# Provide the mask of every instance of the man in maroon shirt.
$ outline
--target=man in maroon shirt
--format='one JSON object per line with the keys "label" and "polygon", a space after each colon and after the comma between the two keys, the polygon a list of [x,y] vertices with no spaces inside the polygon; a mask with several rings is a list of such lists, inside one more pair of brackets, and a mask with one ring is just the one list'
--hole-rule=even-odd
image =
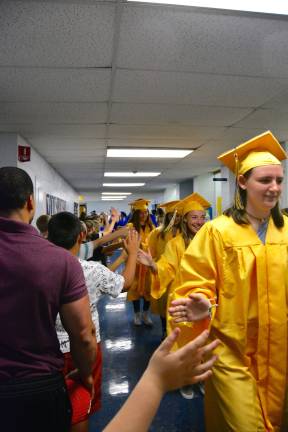
{"label": "man in maroon shirt", "polygon": [[69,431],[71,411],[70,405],[61,371],[63,362],[55,329],[55,319],[58,312],[69,335],[72,355],[79,372],[79,379],[92,393],[93,381],[91,370],[96,354],[96,343],[89,305],[89,300],[81,266],[76,258],[66,251],[53,245],[41,237],[31,225],[35,210],[32,181],[26,172],[16,167],[2,167],[0,171],[0,393],[0,430],[12,432],[23,430],[47,432]]}

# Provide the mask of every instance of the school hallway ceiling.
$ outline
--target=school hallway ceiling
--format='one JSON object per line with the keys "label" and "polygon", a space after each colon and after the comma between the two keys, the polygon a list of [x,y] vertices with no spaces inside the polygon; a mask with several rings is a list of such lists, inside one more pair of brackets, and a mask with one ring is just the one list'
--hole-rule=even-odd
{"label": "school hallway ceiling", "polygon": [[[161,171],[161,176],[147,180],[142,192],[163,190],[166,186],[218,168],[217,155],[251,137],[270,128],[280,141],[288,141],[288,22],[286,16],[220,11],[189,7],[131,3],[125,1],[63,0],[13,1],[0,1],[0,132],[18,132],[80,193],[101,191],[104,171]],[[196,150],[184,159],[106,159],[106,149],[111,146],[188,148]]]}

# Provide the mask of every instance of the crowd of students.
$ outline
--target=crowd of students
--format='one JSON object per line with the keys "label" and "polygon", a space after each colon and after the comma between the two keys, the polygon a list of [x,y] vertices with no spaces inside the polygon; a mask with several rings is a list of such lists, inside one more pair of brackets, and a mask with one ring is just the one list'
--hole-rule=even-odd
{"label": "crowd of students", "polygon": [[[194,385],[208,379],[205,388],[206,432],[284,432],[288,430],[285,403],[287,384],[288,337],[287,318],[288,288],[288,222],[279,205],[283,182],[282,160],[286,159],[286,154],[275,137],[268,131],[220,156],[219,160],[234,172],[236,180],[235,196],[231,207],[220,216],[209,222],[206,210],[212,205],[196,192],[180,200],[160,204],[164,217],[158,228],[148,209],[150,200],[140,199],[131,202],[131,213],[128,218],[113,208],[109,220],[102,215],[79,218],[68,212],[38,218],[36,224],[43,237],[30,225],[35,211],[32,182],[28,175],[18,168],[0,167],[0,262],[2,275],[0,282],[0,400],[1,422],[12,432],[29,426],[29,430],[88,432],[88,418],[101,407],[101,340],[97,307],[98,298],[103,294],[117,295],[128,290],[127,300],[132,302],[134,313],[134,326],[153,325],[149,310],[161,317],[163,342],[153,356],[142,378],[120,411],[104,430],[108,432],[146,432],[165,391],[180,388],[183,397],[192,398],[196,390]],[[121,247],[122,253],[112,264],[107,263],[106,256]],[[125,266],[122,274],[114,272],[121,263]],[[47,424],[39,423],[45,408]],[[142,410],[135,409],[141,403]],[[13,418],[13,412],[21,413]]]}

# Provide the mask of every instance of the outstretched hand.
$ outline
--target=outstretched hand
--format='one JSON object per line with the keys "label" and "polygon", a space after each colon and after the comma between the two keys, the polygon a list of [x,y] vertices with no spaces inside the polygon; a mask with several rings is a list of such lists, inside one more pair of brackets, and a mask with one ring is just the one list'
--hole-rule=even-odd
{"label": "outstretched hand", "polygon": [[140,248],[138,252],[137,259],[138,263],[142,264],[146,266],[150,267],[153,261],[153,259],[149,250],[146,252],[141,249]]}
{"label": "outstretched hand", "polygon": [[130,230],[127,236],[124,241],[124,247],[128,255],[135,254],[136,256],[139,249],[140,241],[140,236],[136,230]]}
{"label": "outstretched hand", "polygon": [[201,295],[202,294],[190,294],[189,297],[185,298],[178,299],[171,302],[171,305],[168,309],[170,315],[174,318],[174,322],[177,323],[191,321],[198,321],[206,318],[210,316],[210,312],[211,304],[209,300]]}
{"label": "outstretched hand", "polygon": [[212,373],[211,369],[217,358],[214,354],[209,360],[205,360],[207,354],[211,355],[213,350],[221,343],[218,339],[206,345],[209,333],[206,329],[195,339],[180,349],[175,352],[171,352],[172,346],[176,341],[180,333],[180,329],[176,328],[163,342],[155,352],[151,358],[145,373],[149,375],[149,379],[151,379],[160,387],[161,391],[165,392],[208,379]]}

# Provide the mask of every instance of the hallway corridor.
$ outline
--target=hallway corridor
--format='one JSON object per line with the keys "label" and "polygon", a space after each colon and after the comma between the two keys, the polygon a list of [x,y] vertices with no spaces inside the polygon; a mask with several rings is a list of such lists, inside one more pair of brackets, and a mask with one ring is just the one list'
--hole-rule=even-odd
{"label": "hallway corridor", "polygon": [[[103,356],[102,410],[91,417],[90,422],[89,432],[100,432],[122,405],[141,375],[151,355],[158,345],[161,337],[161,327],[158,316],[153,316],[154,328],[142,327],[134,327],[133,322],[132,305],[126,302],[126,294],[122,294],[118,299],[102,298],[98,306],[100,321]],[[176,391],[165,396],[150,429],[150,432],[204,432],[203,415],[203,398],[199,393],[194,400],[186,400]]]}

